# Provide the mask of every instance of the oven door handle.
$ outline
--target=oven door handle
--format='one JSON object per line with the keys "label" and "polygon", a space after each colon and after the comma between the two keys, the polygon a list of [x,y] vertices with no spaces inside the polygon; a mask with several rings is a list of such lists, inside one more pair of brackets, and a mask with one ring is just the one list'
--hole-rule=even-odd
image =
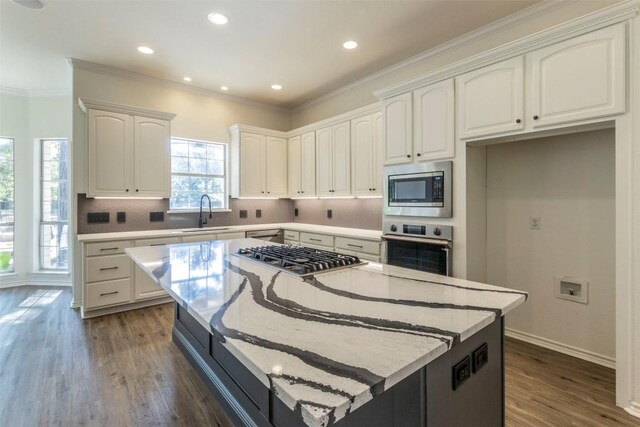
{"label": "oven door handle", "polygon": [[421,243],[432,244],[442,246],[447,249],[451,249],[451,243],[447,240],[439,239],[421,238],[400,236],[390,235],[383,235],[382,238],[384,240],[394,240],[411,242],[416,243]]}

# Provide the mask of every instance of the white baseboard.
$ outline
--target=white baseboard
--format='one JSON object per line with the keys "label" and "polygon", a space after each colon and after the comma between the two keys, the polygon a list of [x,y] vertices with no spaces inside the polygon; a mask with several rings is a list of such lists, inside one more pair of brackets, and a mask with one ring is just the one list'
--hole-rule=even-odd
{"label": "white baseboard", "polygon": [[629,406],[625,407],[624,406],[625,411],[634,416],[640,418],[640,403],[632,402],[630,402]]}
{"label": "white baseboard", "polygon": [[505,335],[509,337],[571,356],[613,369],[616,368],[615,358],[603,355],[548,339],[531,334],[519,331],[509,328],[505,328]]}

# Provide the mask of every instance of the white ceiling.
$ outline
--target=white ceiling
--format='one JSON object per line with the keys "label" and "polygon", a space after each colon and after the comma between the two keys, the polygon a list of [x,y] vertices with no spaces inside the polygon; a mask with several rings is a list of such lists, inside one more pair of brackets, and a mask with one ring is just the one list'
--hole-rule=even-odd
{"label": "white ceiling", "polygon": [[[230,94],[289,108],[302,104],[332,90],[477,28],[534,4],[536,0],[358,1],[274,1],[110,0],[43,0],[46,8],[39,10],[27,9],[7,0],[0,0],[0,85],[29,91],[70,89],[70,70],[65,58],[75,58],[180,82],[185,74],[193,78],[191,85],[216,90],[222,85],[228,85]],[[231,20],[226,26],[215,26],[206,19],[211,11],[224,12]],[[342,48],[342,43],[350,38],[359,42],[359,47],[351,52]],[[156,51],[149,57],[135,51],[138,45],[148,45]],[[275,82],[285,88],[277,93],[269,87]]]}

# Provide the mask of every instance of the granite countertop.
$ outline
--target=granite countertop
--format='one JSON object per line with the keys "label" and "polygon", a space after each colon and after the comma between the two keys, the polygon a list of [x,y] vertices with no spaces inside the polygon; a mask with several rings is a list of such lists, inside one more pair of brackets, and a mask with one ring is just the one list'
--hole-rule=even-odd
{"label": "granite countertop", "polygon": [[81,234],[77,236],[78,242],[91,242],[115,240],[125,240],[161,237],[179,237],[204,234],[218,234],[247,231],[255,231],[273,229],[283,229],[295,231],[328,234],[341,237],[347,237],[371,240],[380,241],[382,234],[381,230],[373,230],[299,223],[276,223],[272,224],[262,224],[229,226],[182,229],[148,230],[139,231]]}
{"label": "granite countertop", "polygon": [[527,295],[523,292],[397,267],[372,263],[362,266],[337,270],[302,278],[236,255],[237,249],[267,244],[254,238],[126,249],[130,257],[149,274],[182,306],[208,330],[220,338],[227,349],[280,397],[287,406],[298,413],[308,426],[324,426],[338,420],[419,369],[525,301]]}

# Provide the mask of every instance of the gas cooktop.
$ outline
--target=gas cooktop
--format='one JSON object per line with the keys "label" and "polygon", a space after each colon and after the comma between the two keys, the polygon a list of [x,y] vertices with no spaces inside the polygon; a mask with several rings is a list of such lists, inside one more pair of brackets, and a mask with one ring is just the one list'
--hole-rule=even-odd
{"label": "gas cooktop", "polygon": [[310,275],[347,267],[351,267],[366,264],[356,256],[346,255],[333,252],[299,246],[283,245],[272,245],[266,246],[239,249],[237,255],[273,266],[279,269],[302,276]]}

